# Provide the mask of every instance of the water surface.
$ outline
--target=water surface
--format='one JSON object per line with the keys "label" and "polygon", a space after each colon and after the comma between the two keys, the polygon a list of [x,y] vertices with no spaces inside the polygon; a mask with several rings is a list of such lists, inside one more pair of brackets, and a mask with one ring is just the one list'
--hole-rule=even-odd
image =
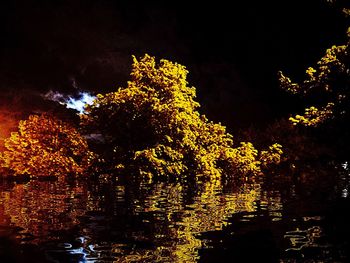
{"label": "water surface", "polygon": [[0,262],[177,262],[258,262],[342,262],[347,262],[349,243],[348,208],[349,173],[347,163],[343,163],[332,171],[316,169],[294,172],[304,174],[296,177],[280,174],[268,175],[262,180],[226,185],[204,183],[195,187],[188,187],[179,182],[164,182],[138,183],[106,175],[94,180],[45,180],[14,181],[4,180],[0,182]]}

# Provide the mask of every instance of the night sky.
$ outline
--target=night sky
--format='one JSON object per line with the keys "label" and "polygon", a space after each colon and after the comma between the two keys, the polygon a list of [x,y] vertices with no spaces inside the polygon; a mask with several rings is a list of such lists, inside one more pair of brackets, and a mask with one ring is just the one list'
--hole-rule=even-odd
{"label": "night sky", "polygon": [[225,1],[201,1],[196,5],[174,1],[166,5],[150,1],[139,3],[133,1],[77,0],[45,1],[22,1],[12,0],[1,4],[0,30],[1,34],[0,49],[0,113],[28,113],[58,107],[51,102],[43,99],[43,95],[49,92],[59,92],[66,95],[78,94],[79,91],[89,91],[93,94],[112,91],[121,86],[125,86],[130,70],[132,55],[141,56],[146,53],[180,63],[189,69],[189,83],[197,88],[198,98],[202,106],[202,112],[216,121],[220,121],[230,129],[254,124],[258,125],[274,118],[287,115],[291,110],[297,109],[296,101],[291,99],[277,88],[277,70],[283,70],[287,74],[299,80],[303,78],[306,67],[315,63],[329,46],[345,42],[346,23],[338,10],[333,9],[323,0],[291,1],[235,1],[232,5]]}

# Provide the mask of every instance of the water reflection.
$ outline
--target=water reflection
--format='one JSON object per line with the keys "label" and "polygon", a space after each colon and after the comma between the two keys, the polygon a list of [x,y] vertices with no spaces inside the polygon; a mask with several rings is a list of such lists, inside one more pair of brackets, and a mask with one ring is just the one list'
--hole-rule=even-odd
{"label": "water reflection", "polygon": [[[176,184],[166,185],[162,183],[153,186],[152,190],[144,200],[137,200],[137,204],[134,208],[136,213],[150,213],[151,215],[147,221],[156,226],[153,230],[152,241],[155,247],[151,254],[148,249],[135,249],[131,255],[125,255],[118,260],[123,261],[134,260],[135,254],[142,260],[148,259],[151,262],[197,262],[198,258],[198,249],[206,246],[205,241],[199,238],[200,233],[209,231],[220,230],[227,224],[227,218],[234,213],[242,211],[254,211],[255,207],[255,202],[258,198],[260,191],[259,185],[242,185],[237,191],[228,193],[223,193],[220,185],[207,184],[202,186],[202,190],[196,195],[190,203],[185,198],[186,193],[180,184]],[[135,236],[136,240],[141,237]]]}
{"label": "water reflection", "polygon": [[[311,191],[308,184],[302,182],[303,188],[293,182],[283,186],[273,187],[256,182],[248,182],[230,186],[224,186],[219,183],[204,183],[195,187],[184,187],[184,183],[168,182],[141,183],[136,180],[123,180],[103,174],[98,180],[68,181],[58,181],[0,182],[0,258],[2,254],[2,237],[22,245],[35,245],[46,258],[60,262],[214,262],[225,255],[238,260],[245,259],[248,263],[250,255],[256,255],[271,262],[300,259],[307,254],[324,259],[318,254],[346,250],[330,244],[329,234],[333,230],[325,226],[339,223],[338,217],[334,217],[335,223],[325,223],[325,212],[322,201],[327,200],[321,187]],[[338,166],[339,179],[336,188],[336,197],[347,199],[340,192],[345,189],[349,189],[349,174],[348,167]],[[319,198],[316,203],[310,196]],[[305,173],[305,177],[312,175]],[[342,211],[343,207],[336,212]]]}
{"label": "water reflection", "polygon": [[[148,261],[167,262],[196,262],[198,258],[198,249],[206,246],[206,241],[198,237],[203,232],[220,230],[228,223],[227,219],[234,213],[245,211],[251,212],[256,210],[256,201],[260,199],[260,205],[270,207],[270,202],[261,195],[260,184],[244,184],[235,190],[223,192],[220,184],[204,184],[200,186],[200,190],[195,193],[190,189],[184,189],[180,183],[170,183],[160,182],[152,184],[141,184],[137,187],[104,180],[93,183],[89,182],[41,181],[31,181],[24,183],[4,183],[0,185],[0,217],[1,227],[18,227],[15,239],[22,243],[39,244],[44,247],[47,255],[55,257],[60,254],[80,256],[91,261],[99,259],[121,262],[129,261],[142,262]],[[79,245],[74,241],[79,236],[84,237],[84,241]]]}
{"label": "water reflection", "polygon": [[83,215],[86,210],[88,193],[84,184],[76,182],[70,185],[66,182],[31,181],[26,183],[15,183],[0,185],[0,222],[5,225],[14,226],[21,228],[20,235],[21,242],[39,243],[48,239],[59,238],[55,234],[56,231],[68,230],[73,226],[79,223],[78,217]]}
{"label": "water reflection", "polygon": [[298,251],[302,249],[303,248],[309,247],[316,246],[317,242],[317,240],[321,237],[322,229],[318,226],[312,226],[312,227],[302,230],[298,228],[292,231],[287,231],[283,238],[285,238],[289,239],[291,246],[291,247],[286,249],[286,251],[291,251],[295,250]]}

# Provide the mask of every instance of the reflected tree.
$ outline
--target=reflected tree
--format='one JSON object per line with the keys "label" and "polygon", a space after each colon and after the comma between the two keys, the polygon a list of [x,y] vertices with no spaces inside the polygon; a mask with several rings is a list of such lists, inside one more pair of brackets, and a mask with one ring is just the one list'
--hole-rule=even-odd
{"label": "reflected tree", "polygon": [[281,210],[282,203],[279,196],[270,196],[262,190],[260,184],[242,184],[239,188],[226,193],[222,193],[222,187],[220,183],[214,184],[210,182],[202,184],[200,192],[195,196],[191,202],[187,202],[186,191],[181,183],[167,184],[169,183],[158,183],[147,186],[148,195],[135,198],[131,208],[138,215],[143,216],[148,219],[144,223],[146,227],[151,227],[149,231],[134,231],[132,237],[134,243],[143,242],[152,244],[151,248],[136,245],[130,250],[116,243],[112,245],[112,251],[118,255],[113,259],[117,262],[198,262],[199,257],[198,250],[207,247],[206,240],[201,238],[201,233],[213,231],[219,231],[225,228],[228,224],[228,220],[233,214],[243,212],[255,212],[257,208],[255,200],[259,200],[266,205],[266,211],[277,220],[281,218],[281,214],[275,212]]}
{"label": "reflected tree", "polygon": [[17,183],[10,187],[10,185],[0,185],[0,224],[16,226],[21,229],[19,238],[23,239],[22,243],[40,244],[49,240],[54,240],[60,237],[60,231],[67,231],[79,224],[79,217],[83,216],[88,209],[88,194],[86,182],[81,182],[75,181],[74,184],[69,184],[63,180],[59,180],[54,182],[46,181],[32,180],[26,184]]}

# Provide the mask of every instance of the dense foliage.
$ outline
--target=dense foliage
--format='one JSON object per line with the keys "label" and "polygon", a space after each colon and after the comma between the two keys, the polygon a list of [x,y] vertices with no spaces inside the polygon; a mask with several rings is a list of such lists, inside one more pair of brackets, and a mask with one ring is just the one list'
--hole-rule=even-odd
{"label": "dense foliage", "polygon": [[27,174],[31,176],[52,176],[81,175],[88,168],[94,155],[88,149],[87,142],[74,127],[49,115],[32,115],[26,120],[19,121],[18,132],[13,132],[9,138],[5,139],[5,150],[0,155],[0,163],[2,168],[7,170],[16,175]]}
{"label": "dense foliage", "polygon": [[131,78],[126,88],[120,88],[116,91],[103,95],[99,94],[93,104],[87,107],[87,114],[82,116],[82,124],[93,133],[102,134],[109,148],[105,158],[111,161],[113,168],[131,171],[150,176],[172,176],[177,177],[187,174],[195,174],[197,178],[205,178],[216,179],[223,175],[246,174],[257,174],[261,172],[261,164],[267,164],[271,162],[280,162],[281,146],[276,144],[259,154],[252,144],[243,142],[239,147],[234,148],[233,138],[220,123],[213,123],[198,112],[200,105],[195,99],[196,91],[194,87],[189,87],[186,78],[188,72],[184,66],[162,59],[158,64],[153,56],[146,55],[138,61],[134,56]]}

